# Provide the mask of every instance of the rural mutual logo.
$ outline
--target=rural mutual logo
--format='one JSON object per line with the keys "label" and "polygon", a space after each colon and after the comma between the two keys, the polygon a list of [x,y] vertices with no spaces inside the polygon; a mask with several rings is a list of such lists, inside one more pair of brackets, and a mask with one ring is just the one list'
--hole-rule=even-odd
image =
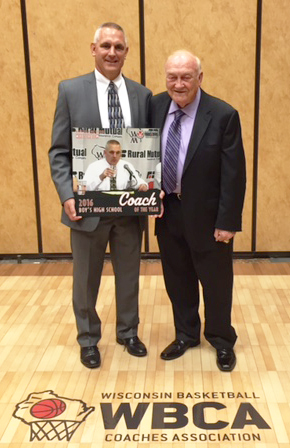
{"label": "rural mutual logo", "polygon": [[94,407],[87,407],[86,403],[80,400],[61,397],[50,390],[46,391],[37,393],[31,393],[26,400],[17,404],[13,416],[19,419],[24,423],[30,426],[30,441],[53,440],[63,440],[70,441],[75,432],[78,428],[95,409]]}

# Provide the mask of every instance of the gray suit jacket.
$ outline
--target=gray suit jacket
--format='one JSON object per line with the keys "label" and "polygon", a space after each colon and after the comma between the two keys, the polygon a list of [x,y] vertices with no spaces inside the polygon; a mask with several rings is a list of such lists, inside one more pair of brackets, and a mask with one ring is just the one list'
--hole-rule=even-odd
{"label": "gray suit jacket", "polygon": [[[52,177],[54,182],[62,204],[67,200],[74,197],[72,185],[72,138],[71,136],[73,127],[102,127],[97,97],[97,92],[95,76],[94,72],[72,79],[63,81],[59,85],[59,90],[52,132],[52,143],[49,152],[49,157]],[[151,92],[143,86],[135,82],[124,77],[128,94],[131,111],[132,127],[139,127],[144,128],[149,126],[148,119],[149,104],[151,96]],[[70,221],[63,209],[62,216],[62,223],[77,230],[92,231],[97,227],[99,221],[98,217],[83,218],[82,220],[75,222]]]}

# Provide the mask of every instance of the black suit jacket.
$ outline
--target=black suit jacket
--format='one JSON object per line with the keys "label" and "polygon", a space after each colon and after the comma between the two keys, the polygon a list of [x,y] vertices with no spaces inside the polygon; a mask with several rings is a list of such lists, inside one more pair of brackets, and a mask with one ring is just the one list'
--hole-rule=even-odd
{"label": "black suit jacket", "polygon": [[[93,72],[76,78],[63,81],[59,84],[59,91],[56,108],[52,133],[52,143],[49,151],[49,155],[52,177],[54,182],[62,204],[67,200],[74,197],[72,185],[72,127],[102,127],[98,103],[95,73]],[[144,128],[148,127],[148,115],[151,93],[148,89],[134,81],[124,77],[128,94],[131,114],[132,127],[139,127]],[[68,226],[77,230],[92,231],[96,228],[99,221],[99,217],[82,218],[82,220],[74,222],[70,221],[63,209],[62,216],[62,222]]]}
{"label": "black suit jacket", "polygon": [[[242,211],[244,199],[246,179],[244,150],[242,140],[240,122],[238,112],[231,106],[223,101],[201,91],[201,98],[191,135],[181,181],[181,208],[183,216],[184,228],[187,239],[195,250],[209,250],[215,247],[214,232],[215,228],[231,231],[241,231]],[[162,129],[167,115],[171,99],[166,91],[151,98],[151,125]],[[174,230],[175,216],[168,220]],[[160,228],[160,221],[156,220],[156,231],[157,235]]]}

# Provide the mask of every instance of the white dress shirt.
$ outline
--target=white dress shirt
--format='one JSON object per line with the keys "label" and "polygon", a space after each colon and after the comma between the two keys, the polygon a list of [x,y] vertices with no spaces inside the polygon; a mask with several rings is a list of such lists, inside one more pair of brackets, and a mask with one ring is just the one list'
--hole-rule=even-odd
{"label": "white dress shirt", "polygon": [[[108,177],[104,178],[104,180],[100,180],[100,176],[104,171],[104,170],[111,167],[105,158],[92,162],[88,167],[86,171],[83,179],[86,183],[86,191],[110,191],[110,178]],[[141,184],[147,185],[146,181],[143,180],[130,162],[119,160],[116,166],[116,186],[117,190],[123,190],[130,189],[134,190],[138,189]],[[132,171],[133,175],[131,177],[129,171],[124,167],[126,166]]]}
{"label": "white dress shirt", "polygon": [[[105,128],[110,128],[110,125],[108,115],[108,91],[110,80],[104,76],[95,68],[96,86],[97,86],[98,102],[101,119],[102,127]],[[124,78],[120,73],[117,78],[113,80],[117,90],[121,107],[125,125],[125,127],[131,127],[131,114],[128,94]]]}

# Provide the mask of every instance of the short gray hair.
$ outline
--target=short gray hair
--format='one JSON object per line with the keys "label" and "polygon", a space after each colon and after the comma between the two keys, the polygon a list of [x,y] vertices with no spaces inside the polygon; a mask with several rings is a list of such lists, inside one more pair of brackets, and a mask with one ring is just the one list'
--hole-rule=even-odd
{"label": "short gray hair", "polygon": [[116,23],[112,22],[105,22],[97,28],[96,33],[95,31],[93,42],[96,43],[99,41],[100,37],[101,30],[104,28],[110,28],[115,29],[122,32],[123,33],[126,46],[126,47],[128,46],[128,42],[127,37],[124,30],[121,26]]}
{"label": "short gray hair", "polygon": [[195,60],[196,62],[196,73],[198,77],[200,75],[202,71],[201,62],[199,58],[191,52],[187,50],[177,50],[169,56],[165,64],[165,67],[169,59],[173,58],[180,55],[184,56],[183,55]]}
{"label": "short gray hair", "polygon": [[107,142],[105,148],[107,150],[108,150],[109,146],[113,145],[117,145],[121,147],[121,145],[119,141],[112,139],[108,141]]}

